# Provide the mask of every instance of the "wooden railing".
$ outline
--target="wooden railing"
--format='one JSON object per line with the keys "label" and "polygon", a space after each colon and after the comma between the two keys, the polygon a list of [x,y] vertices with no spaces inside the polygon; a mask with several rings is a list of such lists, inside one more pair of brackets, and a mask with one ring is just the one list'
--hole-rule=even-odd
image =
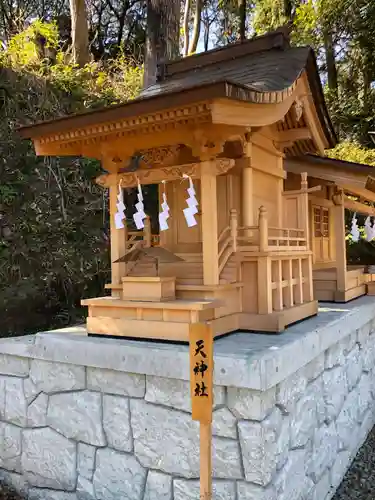
{"label": "wooden railing", "polygon": [[136,260],[137,254],[142,248],[148,248],[152,246],[158,246],[160,242],[160,236],[151,233],[151,226],[150,219],[148,215],[144,221],[144,226],[143,230],[135,231],[128,231],[127,236],[128,238],[125,245],[125,255],[132,253],[133,261],[126,263],[126,275],[133,269],[136,264]]}
{"label": "wooden railing", "polygon": [[297,250],[304,251],[308,249],[304,229],[285,228],[271,227],[268,225],[267,212],[264,207],[260,207],[259,212],[259,222],[258,226],[243,226],[238,228],[238,234],[237,238],[239,251],[254,252],[293,251]]}
{"label": "wooden railing", "polygon": [[295,257],[290,254],[284,258],[271,257],[271,282],[266,283],[263,303],[261,304],[262,312],[270,313],[274,311],[279,311],[293,307],[313,300],[312,279],[312,266],[311,255],[302,253]]}
{"label": "wooden railing", "polygon": [[220,234],[218,238],[218,260],[219,276],[232,254],[237,251],[238,222],[237,215],[237,211],[233,208],[230,212],[230,222],[229,226],[225,227]]}

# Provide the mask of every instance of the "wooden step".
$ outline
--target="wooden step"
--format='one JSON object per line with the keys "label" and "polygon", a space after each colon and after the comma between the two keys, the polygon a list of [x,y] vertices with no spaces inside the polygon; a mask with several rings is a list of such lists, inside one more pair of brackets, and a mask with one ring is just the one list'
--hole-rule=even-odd
{"label": "wooden step", "polygon": [[153,338],[177,340],[188,340],[189,324],[199,322],[212,321],[215,316],[215,309],[223,304],[218,300],[191,300],[179,299],[162,302],[149,302],[125,300],[112,297],[102,297],[82,300],[81,304],[89,307],[89,315],[87,319],[87,333],[119,336]]}
{"label": "wooden step", "polygon": [[105,297],[100,297],[81,300],[81,304],[87,306],[100,306],[118,308],[132,308],[136,307],[148,309],[164,309],[189,310],[202,310],[209,309],[214,307],[221,306],[221,303],[208,300],[186,300],[178,299],[171,301],[149,302],[116,299],[111,297],[103,296]]}
{"label": "wooden step", "polygon": [[82,300],[81,304],[89,307],[89,317],[104,317],[119,318],[128,320],[139,321],[182,322],[189,323],[203,321],[208,321],[214,317],[214,310],[222,305],[221,301],[217,300],[192,300],[180,299],[156,302],[145,302],[137,300],[124,300],[114,297],[98,297],[100,298],[86,299]]}

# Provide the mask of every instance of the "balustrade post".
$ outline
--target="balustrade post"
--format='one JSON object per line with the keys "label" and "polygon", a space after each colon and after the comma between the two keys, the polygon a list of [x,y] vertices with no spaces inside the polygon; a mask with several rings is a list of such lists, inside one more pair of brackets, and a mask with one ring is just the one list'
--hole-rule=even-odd
{"label": "balustrade post", "polygon": [[151,227],[150,218],[148,215],[144,221],[144,229],[143,234],[144,244],[146,248],[150,248],[152,244],[152,240]]}
{"label": "balustrade post", "polygon": [[303,191],[307,191],[308,189],[308,183],[307,176],[308,178],[307,172],[303,172],[302,174],[301,172],[301,190]]}
{"label": "balustrade post", "polygon": [[232,242],[232,250],[233,252],[237,252],[237,246],[238,226],[238,219],[237,210],[235,209],[231,209],[230,212],[230,231]]}
{"label": "balustrade post", "polygon": [[262,205],[259,209],[259,250],[262,252],[266,252],[268,249],[268,228],[267,211],[265,207]]}

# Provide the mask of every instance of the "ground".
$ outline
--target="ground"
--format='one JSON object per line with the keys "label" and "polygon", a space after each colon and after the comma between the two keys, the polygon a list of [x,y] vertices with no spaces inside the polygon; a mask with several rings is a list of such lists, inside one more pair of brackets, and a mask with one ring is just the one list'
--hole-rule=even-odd
{"label": "ground", "polygon": [[358,453],[350,468],[332,500],[375,500],[375,427],[374,427]]}
{"label": "ground", "polygon": [[22,497],[21,497],[15,493],[11,492],[7,487],[2,486],[0,489],[0,500],[22,500]]}

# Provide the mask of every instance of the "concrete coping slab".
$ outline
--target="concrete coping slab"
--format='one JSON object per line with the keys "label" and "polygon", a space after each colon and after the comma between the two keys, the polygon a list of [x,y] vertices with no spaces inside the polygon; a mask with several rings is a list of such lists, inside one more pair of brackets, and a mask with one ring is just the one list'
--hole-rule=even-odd
{"label": "concrete coping slab", "polygon": [[[237,332],[216,340],[214,346],[214,384],[264,391],[279,383],[314,359],[331,346],[363,326],[375,318],[375,301],[373,297],[366,296],[346,304],[322,304],[319,308],[319,315],[292,326],[286,331],[280,334],[272,334]],[[88,337],[84,326],[80,325],[22,337],[0,339],[0,355],[3,354],[114,370],[184,380],[189,380],[188,345],[116,338]]]}

